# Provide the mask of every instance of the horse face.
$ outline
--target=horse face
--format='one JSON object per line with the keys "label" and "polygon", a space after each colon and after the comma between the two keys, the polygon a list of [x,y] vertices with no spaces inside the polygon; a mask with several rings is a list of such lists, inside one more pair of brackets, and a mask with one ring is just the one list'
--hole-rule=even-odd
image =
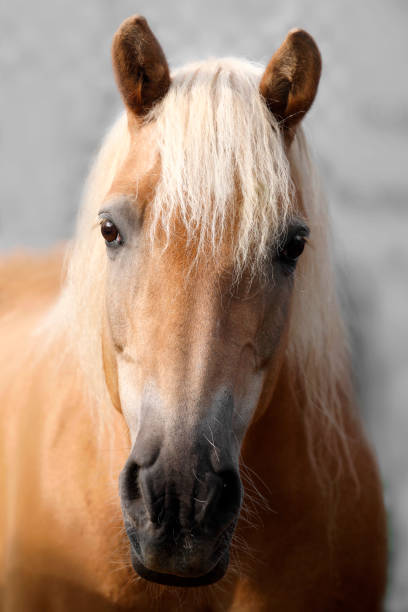
{"label": "horse face", "polygon": [[[128,112],[129,146],[100,212],[101,231],[106,243],[108,266],[106,281],[107,314],[103,345],[106,380],[114,404],[122,411],[130,431],[132,450],[120,478],[120,496],[135,569],[142,576],[157,583],[186,586],[211,584],[226,572],[231,538],[240,511],[242,494],[238,462],[241,445],[247,428],[270,398],[284,349],[289,319],[293,272],[308,232],[302,221],[292,220],[285,229],[286,242],[271,241],[270,252],[256,273],[244,267],[237,277],[230,240],[234,241],[234,222],[220,243],[216,257],[199,249],[194,237],[187,233],[182,214],[173,216],[169,241],[157,231],[152,241],[153,214],[150,205],[161,170],[152,118],[147,123],[140,120],[154,104],[165,96],[171,80],[161,48],[142,17],[127,19],[115,37],[113,51],[115,74]],[[297,53],[311,45],[308,35],[297,30],[288,36],[285,48],[268,68],[261,83],[261,93],[266,102],[282,97],[279,113],[288,117],[287,129],[293,127],[292,116],[301,116],[311,104],[315,89],[298,69]],[[266,111],[259,96],[253,101],[262,117]],[[266,131],[259,141],[267,142]],[[237,183],[236,202],[241,193]],[[296,85],[292,96],[291,83]]]}
{"label": "horse face", "polygon": [[[244,273],[239,281],[233,276],[232,261],[208,259],[192,266],[189,245],[180,237],[165,249],[151,246],[148,215],[138,201],[123,194],[112,198],[101,213],[108,241],[107,312],[108,326],[105,341],[105,360],[113,395],[117,396],[130,431],[133,449],[121,475],[120,492],[127,531],[131,542],[133,562],[138,573],[149,579],[170,584],[207,584],[222,576],[227,566],[229,543],[240,510],[242,495],[238,461],[242,440],[257,407],[262,411],[261,392],[268,378],[270,388],[280,363],[290,309],[293,263],[272,246],[270,259],[261,275],[254,277]],[[288,236],[297,236],[306,231],[302,225],[296,224],[288,230]]]}

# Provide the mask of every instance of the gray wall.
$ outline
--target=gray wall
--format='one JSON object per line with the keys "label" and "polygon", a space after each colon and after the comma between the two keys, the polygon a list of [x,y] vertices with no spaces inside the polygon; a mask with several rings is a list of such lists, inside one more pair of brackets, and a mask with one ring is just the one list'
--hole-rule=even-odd
{"label": "gray wall", "polygon": [[19,247],[46,247],[71,235],[84,179],[102,136],[121,107],[111,74],[110,45],[114,31],[124,18],[135,12],[144,13],[163,46],[171,66],[212,55],[238,55],[266,63],[289,29],[300,25],[315,36],[324,57],[324,71],[318,98],[305,124],[323,175],[334,218],[338,248],[345,264],[344,279],[353,320],[359,388],[367,427],[380,458],[393,532],[391,586],[387,609],[391,612],[408,611],[408,457],[405,440],[408,430],[408,327],[406,321],[408,297],[407,275],[408,247],[407,167],[408,103],[407,61],[408,57],[408,3],[403,0],[260,0],[256,3],[245,0],[177,1],[88,0],[81,2],[58,0],[27,1],[15,0],[2,5],[0,17],[1,106],[0,249],[7,250]]}

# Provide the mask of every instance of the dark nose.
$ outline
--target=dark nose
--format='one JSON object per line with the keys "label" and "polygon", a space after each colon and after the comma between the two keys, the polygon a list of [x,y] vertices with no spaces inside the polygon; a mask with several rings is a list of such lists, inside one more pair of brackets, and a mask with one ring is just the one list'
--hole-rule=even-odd
{"label": "dark nose", "polygon": [[158,458],[152,466],[140,467],[131,455],[123,470],[121,477],[121,498],[125,508],[131,515],[144,510],[153,525],[158,528],[187,529],[196,529],[214,534],[226,528],[237,516],[241,504],[242,488],[237,469],[231,465],[225,465],[222,469],[214,470],[209,460],[202,459],[199,466],[186,462],[179,469],[171,466],[171,462]]}
{"label": "dark nose", "polygon": [[226,449],[224,457],[219,452],[215,460],[209,451],[195,444],[176,452],[173,447],[162,446],[157,452],[141,453],[146,446],[136,444],[120,476],[120,493],[126,529],[130,541],[132,564],[137,573],[146,579],[163,584],[198,586],[214,582],[223,576],[228,566],[230,542],[241,505],[242,491],[239,475],[234,461]]}

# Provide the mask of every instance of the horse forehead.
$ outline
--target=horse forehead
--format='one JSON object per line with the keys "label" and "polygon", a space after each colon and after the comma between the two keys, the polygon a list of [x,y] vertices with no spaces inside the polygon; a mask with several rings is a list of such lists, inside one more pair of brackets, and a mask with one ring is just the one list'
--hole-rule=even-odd
{"label": "horse forehead", "polygon": [[150,254],[147,269],[146,280],[152,291],[143,291],[143,295],[147,295],[154,300],[158,298],[166,304],[174,305],[179,302],[191,305],[198,300],[203,304],[208,304],[217,302],[223,294],[227,293],[230,286],[227,275],[223,275],[218,269],[216,262],[211,260],[192,263],[188,245],[179,239],[167,247],[167,249],[157,255]]}
{"label": "horse forehead", "polygon": [[123,161],[120,165],[112,182],[107,198],[118,193],[129,196],[136,206],[143,207],[152,199],[161,174],[161,164],[153,124],[148,124],[141,126],[137,126],[133,121],[129,121],[129,138],[127,151]]}

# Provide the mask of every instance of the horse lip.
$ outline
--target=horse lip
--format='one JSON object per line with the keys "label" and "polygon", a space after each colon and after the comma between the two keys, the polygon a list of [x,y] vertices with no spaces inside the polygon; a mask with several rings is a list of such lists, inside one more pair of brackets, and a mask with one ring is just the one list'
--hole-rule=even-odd
{"label": "horse lip", "polygon": [[200,574],[187,576],[182,574],[161,572],[149,569],[141,562],[142,552],[135,528],[128,523],[125,522],[126,529],[130,544],[131,561],[134,569],[138,575],[148,581],[167,586],[190,587],[208,586],[220,580],[225,574],[228,568],[229,562],[230,544],[229,540],[234,530],[236,523],[236,519],[218,536],[213,554],[217,559],[211,569],[207,572]]}
{"label": "horse lip", "polygon": [[161,585],[177,587],[197,587],[210,585],[220,580],[225,574],[227,570],[229,562],[229,554],[228,550],[223,554],[212,569],[208,572],[202,575],[196,576],[184,576],[173,574],[169,574],[152,571],[145,567],[138,559],[134,551],[132,549],[132,565],[137,574],[146,580]]}

